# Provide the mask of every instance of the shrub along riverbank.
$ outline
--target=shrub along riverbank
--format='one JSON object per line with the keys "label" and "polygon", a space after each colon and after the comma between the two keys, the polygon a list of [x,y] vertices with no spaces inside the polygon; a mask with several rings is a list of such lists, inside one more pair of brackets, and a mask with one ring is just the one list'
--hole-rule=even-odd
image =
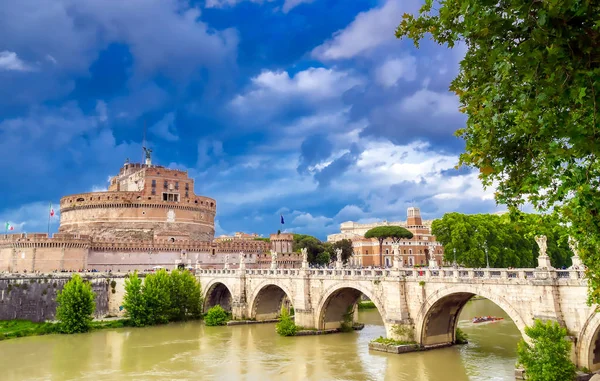
{"label": "shrub along riverbank", "polygon": [[[31,336],[37,336],[51,334],[63,333],[59,322],[33,322],[25,320],[10,320],[8,321],[0,321],[0,341],[8,339]],[[122,328],[130,325],[128,320],[124,319],[119,320],[103,321],[92,321],[90,325],[90,331],[113,328]]]}

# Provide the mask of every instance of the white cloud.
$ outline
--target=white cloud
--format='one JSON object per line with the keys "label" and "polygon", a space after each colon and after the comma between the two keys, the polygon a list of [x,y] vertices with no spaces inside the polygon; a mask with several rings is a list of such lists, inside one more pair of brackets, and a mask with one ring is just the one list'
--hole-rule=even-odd
{"label": "white cloud", "polygon": [[35,69],[34,67],[26,63],[18,57],[15,52],[7,51],[0,51],[0,70],[11,71],[34,71]]}
{"label": "white cloud", "polygon": [[384,87],[390,87],[397,84],[398,80],[403,79],[406,81],[415,81],[417,74],[417,63],[415,57],[411,56],[401,58],[392,58],[387,60],[380,66],[376,69],[375,76],[377,82]]}
{"label": "white cloud", "polygon": [[245,1],[249,1],[253,3],[261,4],[265,2],[271,2],[275,0],[206,0],[205,5],[206,8],[217,8],[232,7],[240,3]]}
{"label": "white cloud", "polygon": [[177,129],[175,125],[175,120],[176,118],[174,112],[171,112],[164,115],[164,117],[150,128],[150,132],[159,137],[167,141],[172,142],[180,140],[177,134]]}
{"label": "white cloud", "polygon": [[294,8],[304,3],[310,3],[315,0],[285,0],[282,10],[283,13],[287,13]]}
{"label": "white cloud", "polygon": [[410,96],[403,99],[399,104],[400,111],[404,112],[421,113],[423,112],[432,113],[436,115],[445,114],[455,115],[458,113],[459,105],[458,97],[448,92],[441,93],[425,89],[421,89]]}
{"label": "white cloud", "polygon": [[263,117],[269,116],[268,111],[275,112],[285,105],[296,102],[302,102],[320,106],[322,101],[333,100],[339,101],[343,92],[364,82],[362,79],[349,72],[322,68],[309,68],[292,76],[286,71],[264,71],[252,79],[250,88],[244,93],[236,96],[231,102],[231,106],[237,111],[243,113],[251,113],[257,116],[263,112]]}
{"label": "white cloud", "polygon": [[349,24],[346,28],[336,32],[331,39],[316,48],[312,51],[312,55],[317,58],[323,60],[330,60],[347,59],[364,53],[384,43],[395,39],[395,30],[401,21],[403,13],[414,13],[418,10],[419,2],[412,0],[388,0],[382,7],[378,7],[358,14],[351,24]]}
{"label": "white cloud", "polygon": [[107,106],[105,102],[101,100],[98,100],[95,108],[99,122],[103,122],[107,121],[108,117]]}

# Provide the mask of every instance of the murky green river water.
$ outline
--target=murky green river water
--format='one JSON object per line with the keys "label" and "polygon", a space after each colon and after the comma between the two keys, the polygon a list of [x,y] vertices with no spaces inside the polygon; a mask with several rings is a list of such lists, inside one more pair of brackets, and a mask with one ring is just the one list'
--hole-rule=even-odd
{"label": "murky green river water", "polygon": [[473,325],[469,320],[474,316],[485,315],[508,316],[498,307],[485,299],[468,303],[462,312],[460,325],[472,341],[467,345],[423,352],[395,355],[369,351],[367,342],[385,333],[377,310],[360,312],[360,321],[366,324],[364,329],[355,333],[289,338],[277,337],[272,324],[225,327],[208,327],[196,322],[148,328],[107,330],[77,335],[56,335],[22,338],[0,342],[0,381],[23,380],[303,380],[395,380],[418,381],[505,380],[514,380],[514,367],[516,359],[516,344],[521,336],[511,320]]}

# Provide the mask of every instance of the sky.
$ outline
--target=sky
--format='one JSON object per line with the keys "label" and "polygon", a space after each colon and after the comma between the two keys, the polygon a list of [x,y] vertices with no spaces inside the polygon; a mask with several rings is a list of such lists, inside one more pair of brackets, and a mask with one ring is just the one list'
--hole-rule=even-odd
{"label": "sky", "polygon": [[[416,13],[423,0],[127,0],[21,0],[0,2],[0,160],[1,179],[0,220],[15,226],[15,232],[46,232],[49,206],[68,194],[107,190],[109,177],[118,173],[126,158],[141,162],[144,124],[155,164],[186,170],[195,181],[195,193],[217,199],[216,236],[241,231],[267,235],[280,229],[324,238],[345,221],[405,220],[407,207],[418,206],[425,219],[437,218],[448,212],[483,213],[506,209],[493,201],[493,189],[483,189],[475,171],[467,168],[454,169],[465,143],[453,134],[467,120],[458,110],[458,98],[447,90],[466,51],[461,45],[451,50],[427,40],[417,50],[410,40],[396,40],[394,33],[404,13]],[[51,231],[56,231],[58,218],[51,220]]]}

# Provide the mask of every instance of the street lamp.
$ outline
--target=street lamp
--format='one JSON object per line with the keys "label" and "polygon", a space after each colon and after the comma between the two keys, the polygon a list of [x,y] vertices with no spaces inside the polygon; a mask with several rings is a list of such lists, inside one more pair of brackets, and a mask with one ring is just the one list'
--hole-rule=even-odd
{"label": "street lamp", "polygon": [[457,267],[456,253],[456,249],[454,248],[453,247],[454,261],[454,266]]}
{"label": "street lamp", "polygon": [[490,268],[489,264],[489,260],[488,251],[487,245],[486,243],[485,250],[486,258],[487,266],[488,270]]}

